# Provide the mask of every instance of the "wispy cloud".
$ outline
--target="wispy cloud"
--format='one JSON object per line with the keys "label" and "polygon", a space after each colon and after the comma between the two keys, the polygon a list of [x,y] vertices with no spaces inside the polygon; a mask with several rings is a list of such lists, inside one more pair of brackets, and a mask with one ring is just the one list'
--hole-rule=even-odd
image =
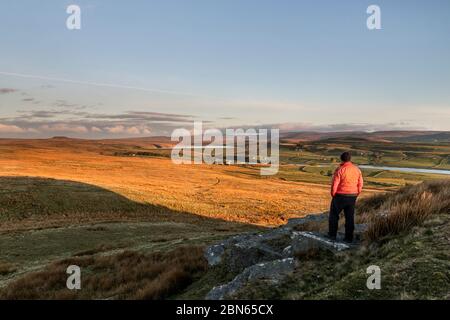
{"label": "wispy cloud", "polygon": [[43,75],[26,74],[13,72],[0,71],[0,75],[30,79],[42,80],[54,82],[67,83],[98,87],[103,87],[132,90],[141,91],[152,93],[164,94],[184,96],[203,97],[203,96],[187,92],[176,91],[154,88],[149,88],[134,86],[112,83],[95,82],[89,81],[70,79],[64,78],[54,77]]}
{"label": "wispy cloud", "polygon": [[241,126],[236,126],[240,128],[278,129],[282,132],[369,132],[378,131],[401,130],[428,130],[429,128],[418,126],[405,121],[401,122],[395,122],[374,124],[368,123],[341,123],[317,125],[310,123],[272,123],[255,125]]}
{"label": "wispy cloud", "polygon": [[31,128],[22,128],[18,126],[14,125],[1,124],[0,122],[0,133],[33,133],[37,132],[35,129]]}
{"label": "wispy cloud", "polygon": [[18,91],[17,89],[9,88],[0,88],[0,94],[6,94],[13,93]]}
{"label": "wispy cloud", "polygon": [[115,114],[101,113],[94,113],[72,109],[58,109],[40,110],[18,110],[16,116],[10,117],[0,118],[0,123],[2,127],[1,133],[7,133],[28,134],[33,133],[42,136],[46,136],[54,134],[88,137],[121,136],[126,137],[130,136],[161,135],[169,135],[177,127],[190,125],[196,117],[192,115],[154,112],[134,111],[129,111]]}
{"label": "wispy cloud", "polygon": [[51,132],[51,133],[56,132],[75,133],[75,134],[82,133],[80,134],[88,133],[89,129],[85,126],[81,125],[76,125],[64,123],[56,123],[54,124],[45,124],[40,126],[36,129],[35,130],[42,132]]}

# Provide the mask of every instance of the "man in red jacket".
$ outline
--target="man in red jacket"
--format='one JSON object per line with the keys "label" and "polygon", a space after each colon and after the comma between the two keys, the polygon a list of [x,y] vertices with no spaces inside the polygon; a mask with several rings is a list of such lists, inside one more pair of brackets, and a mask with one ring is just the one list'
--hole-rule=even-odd
{"label": "man in red jacket", "polygon": [[344,152],[341,157],[342,162],[339,168],[337,168],[333,176],[331,191],[332,200],[329,217],[329,234],[330,239],[335,240],[337,235],[339,216],[342,210],[344,210],[345,220],[345,236],[344,241],[350,243],[353,241],[354,221],[355,203],[357,198],[361,192],[363,187],[363,178],[360,169],[351,162],[351,154],[348,152]]}

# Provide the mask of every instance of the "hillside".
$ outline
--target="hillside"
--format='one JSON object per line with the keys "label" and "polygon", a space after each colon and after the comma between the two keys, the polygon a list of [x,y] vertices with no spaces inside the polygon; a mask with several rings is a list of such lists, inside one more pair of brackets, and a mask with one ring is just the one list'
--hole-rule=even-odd
{"label": "hillside", "polygon": [[[325,186],[279,180],[275,177],[260,178],[258,169],[241,166],[185,165],[174,165],[170,158],[153,154],[158,150],[153,146],[158,140],[131,141],[47,139],[43,140],[0,140],[0,177],[46,178],[83,183],[101,188],[115,193],[135,202],[166,208],[173,211],[213,218],[260,225],[276,225],[284,223],[287,218],[307,213],[310,209],[319,210],[328,207],[328,188]],[[90,222],[92,216],[84,215],[79,222]],[[32,217],[24,216],[20,223],[22,227]],[[129,152],[137,153],[139,149],[143,156],[128,156]],[[0,188],[4,187],[6,192],[10,189],[5,183]],[[17,192],[9,196],[17,195],[27,197]]]}
{"label": "hillside", "polygon": [[396,131],[379,131],[371,132],[359,131],[325,132],[308,131],[300,132],[281,132],[280,137],[283,141],[292,143],[310,141],[316,141],[330,139],[339,139],[347,137],[353,137],[370,140],[370,141],[413,142],[449,142],[449,132],[445,131],[411,131],[400,130]]}
{"label": "hillside", "polygon": [[[59,299],[139,299],[186,298],[203,299],[216,286],[229,283],[239,275],[241,280],[255,273],[260,280],[240,287],[239,292],[234,292],[232,298],[314,299],[319,298],[440,298],[448,296],[448,278],[449,206],[450,192],[449,180],[427,182],[384,194],[385,187],[373,189],[374,182],[388,181],[386,177],[365,172],[368,184],[358,205],[358,224],[370,226],[360,232],[363,240],[350,249],[337,253],[305,246],[305,234],[315,241],[326,229],[326,213],[305,216],[310,213],[325,212],[329,204],[329,177],[323,168],[287,166],[275,177],[260,177],[256,169],[249,166],[178,166],[162,155],[152,153],[165,141],[141,139],[127,141],[111,140],[86,140],[57,137],[43,140],[0,140],[0,298]],[[245,250],[233,260],[232,269],[227,264],[211,265],[205,252],[219,243],[232,244],[241,241]],[[72,263],[83,267],[85,290],[79,293],[68,292],[65,286],[66,267]],[[365,292],[366,267],[377,263],[385,271],[383,281],[386,290]],[[244,271],[262,258],[277,259],[285,254],[288,264],[269,263],[266,270],[252,269]],[[364,144],[364,141],[351,139],[329,150],[329,157],[348,144]],[[414,179],[398,176],[399,182],[415,184],[429,177],[414,175]],[[303,252],[286,250],[294,234]],[[317,162],[323,155],[305,152],[301,155]],[[264,276],[279,275],[275,282],[266,282]],[[308,178],[311,183],[295,180]],[[383,149],[389,144],[378,143]]]}
{"label": "hillside", "polygon": [[[375,196],[359,202],[357,223],[367,226],[361,232],[361,241],[348,248],[338,242],[334,245],[318,238],[304,242],[298,237],[299,233],[305,235],[326,233],[326,218],[307,219],[292,221],[293,229],[289,229],[289,225],[278,230],[262,233],[253,240],[244,237],[238,244],[240,251],[222,241],[225,249],[219,264],[212,267],[209,272],[198,285],[193,285],[183,297],[200,297],[208,292],[209,296],[239,299],[450,299],[450,253],[448,249],[450,242],[450,180],[430,182],[404,188],[394,193]],[[373,265],[381,268],[381,290],[369,290],[366,286],[368,275],[366,271],[368,267]],[[266,245],[275,250],[280,243],[284,243],[281,249],[290,243],[295,253],[285,254],[287,247],[281,252],[283,259],[271,257]],[[251,250],[260,250],[266,254],[262,260],[252,259]],[[236,260],[243,267],[230,274],[236,266]],[[255,244],[257,238],[265,238],[266,242]],[[242,252],[242,247],[249,252]],[[215,290],[209,291],[213,285]]]}
{"label": "hillside", "polygon": [[396,141],[403,142],[420,142],[435,143],[450,142],[450,133],[448,132],[439,132],[441,133],[428,134],[420,135],[416,135],[405,137],[401,137],[396,139]]}
{"label": "hillside", "polygon": [[[285,237],[286,233],[323,233],[327,221],[318,215],[290,221],[290,225],[259,233],[245,233],[221,242],[225,245],[241,241],[239,246],[225,248],[220,260],[211,260],[205,246],[194,242],[176,246],[162,252],[124,251],[106,253],[107,247],[77,253],[48,265],[43,270],[26,274],[0,290],[0,298],[44,298],[51,299],[98,298],[147,299],[176,298],[203,299],[214,288],[221,284],[234,283],[233,294],[225,297],[236,299],[450,299],[450,255],[448,250],[450,239],[450,181],[435,181],[405,188],[397,192],[368,198],[358,203],[358,223],[367,225],[361,236],[361,240],[345,250],[341,248],[341,244],[312,246],[312,242],[308,242],[309,249],[303,245],[291,258],[268,262],[267,247],[281,250],[289,239]],[[90,271],[86,275],[85,290],[68,293],[64,286],[64,268],[69,264],[77,264]],[[367,275],[366,268],[372,265],[379,266],[381,270],[381,290],[370,290],[366,288]],[[5,274],[9,265],[3,264],[0,270]],[[246,264],[261,261],[249,268],[245,268]],[[260,249],[266,255],[254,254]],[[203,257],[204,253],[211,265]]]}

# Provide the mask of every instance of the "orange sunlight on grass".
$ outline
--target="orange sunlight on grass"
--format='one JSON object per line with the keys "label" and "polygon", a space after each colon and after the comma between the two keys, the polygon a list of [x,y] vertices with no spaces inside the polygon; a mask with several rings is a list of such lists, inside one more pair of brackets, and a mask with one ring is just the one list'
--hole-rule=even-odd
{"label": "orange sunlight on grass", "polygon": [[188,165],[174,165],[169,158],[146,158],[109,156],[100,154],[105,150],[117,145],[117,141],[100,142],[96,141],[48,139],[50,140],[0,140],[0,176],[28,176],[70,180],[96,185],[118,193],[132,200],[164,206],[174,210],[197,214],[208,217],[261,225],[275,225],[284,223],[287,218],[327,209],[329,198],[327,186],[285,181],[273,177],[267,178],[251,175],[251,169],[234,166]]}

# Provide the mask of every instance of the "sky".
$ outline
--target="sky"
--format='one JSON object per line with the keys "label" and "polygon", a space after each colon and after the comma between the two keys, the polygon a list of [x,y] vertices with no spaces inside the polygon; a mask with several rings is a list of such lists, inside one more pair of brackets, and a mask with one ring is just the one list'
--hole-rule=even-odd
{"label": "sky", "polygon": [[[191,128],[194,121],[203,121],[206,127],[223,128],[246,126],[278,128],[286,131],[415,130],[450,130],[450,0],[344,1],[322,0],[136,0],[130,1],[76,0],[0,0],[0,137],[49,137],[57,135],[86,138],[125,137],[160,135],[170,135],[175,128]],[[68,30],[66,8],[74,3],[81,8],[81,30]],[[381,30],[369,30],[366,25],[368,5],[379,5],[381,12]]]}

